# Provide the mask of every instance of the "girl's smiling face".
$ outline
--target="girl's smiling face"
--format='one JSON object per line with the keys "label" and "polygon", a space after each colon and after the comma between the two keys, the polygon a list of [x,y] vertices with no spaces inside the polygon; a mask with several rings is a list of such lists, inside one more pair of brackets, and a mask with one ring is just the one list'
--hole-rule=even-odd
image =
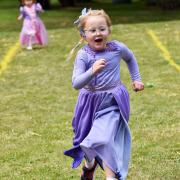
{"label": "girl's smiling face", "polygon": [[91,16],[87,17],[85,25],[83,31],[84,29],[84,33],[83,35],[84,39],[88,42],[89,46],[94,50],[99,51],[104,50],[106,47],[107,40],[110,33],[110,31],[105,18],[102,16],[98,16],[98,15],[96,16]]}

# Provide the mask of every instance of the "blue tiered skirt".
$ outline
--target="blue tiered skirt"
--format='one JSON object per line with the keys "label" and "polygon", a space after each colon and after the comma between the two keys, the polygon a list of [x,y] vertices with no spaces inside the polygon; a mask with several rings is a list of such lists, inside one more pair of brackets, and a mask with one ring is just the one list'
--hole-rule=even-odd
{"label": "blue tiered skirt", "polygon": [[128,166],[130,158],[131,150],[131,137],[130,130],[128,124],[130,107],[129,104],[129,96],[126,87],[122,84],[121,84],[110,90],[102,91],[92,91],[84,89],[80,90],[78,101],[76,105],[74,116],[72,124],[74,133],[73,144],[73,148],[64,152],[64,154],[73,158],[72,168],[77,168],[85,156],[90,160],[96,157],[100,159],[111,169],[119,176],[119,179],[125,179],[127,175],[128,171]]}

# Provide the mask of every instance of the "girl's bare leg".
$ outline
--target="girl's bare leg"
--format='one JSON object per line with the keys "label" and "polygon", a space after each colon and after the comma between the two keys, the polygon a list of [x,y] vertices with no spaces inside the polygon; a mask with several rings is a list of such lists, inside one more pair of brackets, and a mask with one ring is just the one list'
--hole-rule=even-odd
{"label": "girl's bare leg", "polygon": [[29,35],[28,40],[28,45],[27,49],[30,50],[32,50],[32,35]]}
{"label": "girl's bare leg", "polygon": [[87,161],[89,160],[85,159],[85,168],[86,166],[89,170],[90,169],[94,166],[95,160],[94,158],[92,161]]}
{"label": "girl's bare leg", "polygon": [[106,180],[116,180],[115,175],[115,173],[104,163],[103,162],[103,167],[105,172]]}

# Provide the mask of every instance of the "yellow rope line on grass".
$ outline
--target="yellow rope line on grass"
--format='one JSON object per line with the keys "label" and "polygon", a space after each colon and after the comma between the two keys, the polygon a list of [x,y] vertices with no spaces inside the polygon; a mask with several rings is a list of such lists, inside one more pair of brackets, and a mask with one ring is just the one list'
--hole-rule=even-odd
{"label": "yellow rope line on grass", "polygon": [[175,62],[171,55],[165,46],[164,46],[156,35],[154,31],[152,30],[147,30],[147,32],[153,40],[155,44],[162,52],[165,60],[167,60],[171,66],[173,66],[176,70],[180,71],[180,66],[177,64]]}
{"label": "yellow rope line on grass", "polygon": [[12,60],[15,55],[19,49],[20,47],[19,41],[17,42],[11,47],[10,48],[5,55],[2,60],[1,62],[0,60],[0,75],[6,70],[9,64]]}

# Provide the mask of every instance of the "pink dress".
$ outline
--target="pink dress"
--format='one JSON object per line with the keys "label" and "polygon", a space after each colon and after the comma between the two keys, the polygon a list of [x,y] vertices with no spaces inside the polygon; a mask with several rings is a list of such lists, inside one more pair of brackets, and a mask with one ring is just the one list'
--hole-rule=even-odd
{"label": "pink dress", "polygon": [[47,32],[45,27],[42,21],[38,16],[38,13],[43,11],[41,6],[38,2],[37,4],[33,4],[31,7],[25,6],[21,7],[20,10],[21,14],[23,17],[24,18],[22,30],[20,34],[20,42],[22,46],[23,46],[27,45],[29,40],[29,36],[32,36],[32,44],[46,45],[47,43]]}

